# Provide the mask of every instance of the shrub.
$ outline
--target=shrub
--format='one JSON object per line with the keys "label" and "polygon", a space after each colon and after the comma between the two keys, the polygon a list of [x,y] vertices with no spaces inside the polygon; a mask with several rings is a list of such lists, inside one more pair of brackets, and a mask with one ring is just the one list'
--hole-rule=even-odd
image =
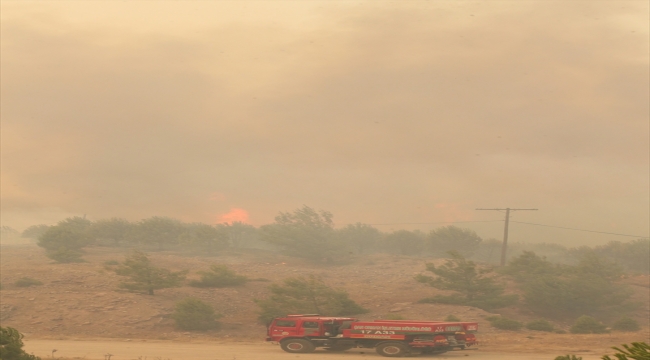
{"label": "shrub", "polygon": [[289,314],[302,314],[317,313],[326,316],[345,316],[365,313],[369,312],[351,299],[346,291],[332,288],[325,284],[322,279],[312,275],[308,277],[300,277],[285,279],[282,285],[272,284],[269,288],[271,292],[270,297],[264,300],[254,300],[261,308],[259,320],[264,323],[270,321],[272,318]]}
{"label": "shrub", "polygon": [[0,327],[0,359],[7,360],[40,360],[41,358],[26,353],[22,348],[24,346],[22,341],[23,335],[16,329],[9,327]]}
{"label": "shrub", "polygon": [[46,255],[57,262],[62,263],[82,262],[82,248],[90,244],[92,239],[88,233],[88,229],[92,223],[88,220],[78,217],[73,217],[60,222],[55,226],[48,227],[46,231],[40,235],[38,245],[46,250]]}
{"label": "shrub", "polygon": [[511,319],[503,317],[497,317],[490,320],[489,319],[491,326],[492,326],[499,329],[506,330],[511,330],[515,331],[520,329],[523,325],[521,322]]}
{"label": "shrub", "polygon": [[443,255],[448,251],[455,250],[464,256],[468,257],[472,255],[482,241],[482,240],[473,230],[460,228],[452,225],[449,226],[441,227],[431,231],[427,237],[428,245],[431,251],[435,254]]}
{"label": "shrub", "polygon": [[222,316],[217,314],[216,315],[213,308],[209,305],[198,299],[192,298],[187,298],[187,299],[177,302],[175,307],[175,311],[172,316],[175,322],[176,327],[183,330],[192,330],[203,331],[217,328],[220,324],[216,320]]}
{"label": "shrub", "polygon": [[462,320],[454,315],[448,315],[445,319],[445,321],[452,322],[458,322]]}
{"label": "shrub", "polygon": [[55,250],[51,250],[47,249],[46,252],[46,256],[58,263],[79,263],[84,261],[82,257],[83,253],[81,250],[70,248],[62,246]]}
{"label": "shrub", "polygon": [[570,332],[580,334],[585,334],[594,333],[592,334],[606,333],[607,331],[606,326],[601,323],[594,318],[589,316],[582,316],[576,320],[575,324],[571,327]]}
{"label": "shrub", "polygon": [[531,252],[526,253],[512,260],[509,265],[500,271],[512,275],[522,290],[525,307],[542,317],[562,319],[577,313],[606,316],[628,310],[635,306],[628,301],[631,293],[628,288],[616,281],[621,273],[618,266],[591,254],[584,255],[577,266],[555,265],[538,256]]}
{"label": "shrub", "polygon": [[129,281],[120,283],[119,287],[132,291],[143,291],[153,296],[155,290],[180,286],[185,277],[185,271],[173,272],[167,269],[156,267],[152,265],[150,260],[146,254],[135,250],[130,256],[127,256],[125,260],[115,271],[118,275],[127,276]]}
{"label": "shrub", "polygon": [[120,264],[119,261],[115,260],[109,260],[104,262],[104,265],[110,266],[114,265],[118,265]]}
{"label": "shrub", "polygon": [[233,271],[222,265],[212,265],[210,271],[206,272],[200,272],[201,276],[201,281],[191,281],[189,286],[207,288],[218,288],[236,286],[245,284],[248,280],[248,278],[242,275],[238,275]]}
{"label": "shrub", "polygon": [[[650,359],[650,347],[647,343],[641,342],[633,342],[630,346],[626,344],[622,344],[624,350],[617,347],[613,347],[613,349],[618,351],[614,355],[617,360],[646,360]],[[608,356],[603,356],[602,359],[605,360],[613,360]]]}
{"label": "shrub", "polygon": [[540,320],[535,320],[527,323],[526,328],[530,330],[541,331],[551,332],[555,331],[553,325],[549,322],[543,319],[538,319]]}
{"label": "shrub", "polygon": [[612,326],[613,330],[625,331],[634,332],[640,330],[640,328],[638,322],[628,317],[624,317],[616,321]]}
{"label": "shrub", "polygon": [[41,281],[31,278],[27,277],[23,277],[19,279],[13,284],[19,287],[26,287],[42,285],[43,284]]}
{"label": "shrub", "polygon": [[421,275],[415,277],[416,281],[427,284],[437,289],[455,291],[454,294],[446,296],[440,295],[420,300],[419,303],[440,303],[471,306],[487,310],[501,308],[514,304],[517,300],[517,295],[503,295],[505,286],[489,275],[494,270],[487,268],[479,268],[476,263],[467,260],[456,251],[449,251],[451,258],[447,260],[445,264],[437,267],[430,263],[426,264],[426,270],[432,272],[436,277]]}
{"label": "shrub", "polygon": [[563,356],[558,356],[553,360],[582,360],[582,357],[577,357],[574,355],[565,355]]}
{"label": "shrub", "polygon": [[274,219],[276,223],[260,226],[260,239],[283,249],[283,253],[291,256],[302,257],[317,262],[329,264],[333,263],[335,259],[339,261],[349,253],[348,245],[337,236],[332,219],[333,215],[326,211],[317,211],[307,206],[303,206],[291,213],[281,213]]}

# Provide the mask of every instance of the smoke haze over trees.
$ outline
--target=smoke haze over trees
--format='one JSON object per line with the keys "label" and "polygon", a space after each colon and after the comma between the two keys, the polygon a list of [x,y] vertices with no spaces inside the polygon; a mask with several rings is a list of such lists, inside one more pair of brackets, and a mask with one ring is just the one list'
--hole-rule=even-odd
{"label": "smoke haze over trees", "polygon": [[[274,223],[257,227],[240,223],[211,225],[198,223],[186,223],[171,218],[154,217],[135,222],[117,218],[93,221],[77,217],[67,219],[54,226],[35,226],[28,229],[38,229],[38,244],[45,249],[47,255],[58,262],[82,261],[83,249],[88,246],[134,248],[149,251],[175,250],[192,254],[215,255],[227,250],[258,249],[279,252],[325,264],[339,264],[348,262],[350,256],[377,253],[386,253],[433,258],[448,258],[448,251],[455,251],[463,257],[485,263],[498,264],[502,242],[492,239],[484,240],[474,231],[456,226],[442,226],[426,234],[419,231],[400,230],[391,232],[383,232],[371,225],[358,223],[336,228],[332,213],[304,206],[291,212],[280,212]],[[552,243],[510,243],[508,253],[511,260],[519,256],[514,264],[525,263],[528,271],[541,271],[548,275],[557,270],[549,261],[560,264],[577,265],[588,260],[601,259],[606,262],[591,267],[601,272],[608,268],[605,264],[614,264],[624,270],[640,273],[650,273],[650,239],[638,239],[626,242],[612,241],[602,246],[572,248]],[[517,277],[528,272],[520,272]]]}
{"label": "smoke haze over trees", "polygon": [[[487,239],[501,237],[501,214],[475,213],[476,207],[540,207],[535,214],[515,213],[512,220],[647,236],[649,211],[648,64],[648,2],[647,1],[514,1],[470,2],[423,1],[407,2],[256,2],[254,12],[243,2],[165,2],[152,9],[150,2],[5,1],[1,11],[2,162],[2,224],[21,230],[33,224],[53,225],[62,219],[86,214],[93,219],[124,218],[132,223],[155,214],[189,223],[213,224],[238,221],[258,227],[273,222],[278,209],[294,209],[305,203],[336,213],[340,224],[382,224],[381,231],[420,230],[426,234],[437,226],[408,224],[496,220],[467,226]],[[604,245],[611,238],[511,223],[512,238],[528,242],[552,242],[573,245]]]}

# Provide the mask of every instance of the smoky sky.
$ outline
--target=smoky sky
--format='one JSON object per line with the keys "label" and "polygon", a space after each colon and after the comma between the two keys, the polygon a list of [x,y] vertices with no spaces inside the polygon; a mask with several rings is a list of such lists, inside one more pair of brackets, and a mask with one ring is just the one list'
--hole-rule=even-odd
{"label": "smoky sky", "polygon": [[[475,212],[476,207],[535,207],[540,211],[515,213],[519,221],[643,235],[648,235],[649,201],[649,116],[648,5],[646,1],[337,2],[251,1],[233,2],[45,2],[3,1],[1,42],[2,224],[18,228],[38,223],[53,223],[68,216],[85,214],[92,219],[119,217],[135,220],[157,215],[211,224],[236,219],[239,213],[255,226],[271,222],[276,214],[306,205],[332,212],[337,225],[355,222],[391,224],[380,229],[419,228],[426,230],[440,225],[401,225],[397,224],[502,219],[500,212]],[[601,243],[622,238],[517,225],[512,236],[521,241]],[[485,237],[500,237],[501,223],[461,223]]]}

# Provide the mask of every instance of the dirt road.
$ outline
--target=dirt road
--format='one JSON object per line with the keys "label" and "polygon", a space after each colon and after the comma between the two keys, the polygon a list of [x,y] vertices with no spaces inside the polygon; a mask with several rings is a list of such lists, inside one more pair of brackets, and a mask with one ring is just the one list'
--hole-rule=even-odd
{"label": "dirt road", "polygon": [[[199,343],[141,340],[127,341],[123,340],[109,341],[32,340],[25,340],[25,347],[26,351],[42,357],[43,359],[50,358],[53,349],[58,349],[54,354],[54,358],[94,360],[109,359],[105,355],[112,354],[111,360],[289,360],[298,358],[313,360],[331,360],[386,359],[375,353],[373,349],[355,349],[342,353],[328,353],[321,351],[310,354],[289,354],[282,351],[279,346],[268,343]],[[508,360],[553,360],[558,354],[522,354],[475,351],[455,351],[431,357],[418,357],[424,359],[445,359]],[[594,355],[580,355],[585,360],[596,360],[601,357]]]}

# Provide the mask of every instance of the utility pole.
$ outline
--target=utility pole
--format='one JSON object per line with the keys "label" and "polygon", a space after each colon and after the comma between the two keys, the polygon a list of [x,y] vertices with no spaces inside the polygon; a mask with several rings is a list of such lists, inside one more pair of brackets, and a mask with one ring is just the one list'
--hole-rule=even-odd
{"label": "utility pole", "polygon": [[492,208],[488,209],[484,208],[478,208],[475,210],[485,210],[506,211],[503,242],[501,252],[501,256],[500,265],[501,267],[505,266],[506,262],[507,243],[508,239],[508,232],[510,216],[510,211],[515,211],[526,210],[535,211],[539,209],[510,208],[504,208],[506,209],[498,208]]}

